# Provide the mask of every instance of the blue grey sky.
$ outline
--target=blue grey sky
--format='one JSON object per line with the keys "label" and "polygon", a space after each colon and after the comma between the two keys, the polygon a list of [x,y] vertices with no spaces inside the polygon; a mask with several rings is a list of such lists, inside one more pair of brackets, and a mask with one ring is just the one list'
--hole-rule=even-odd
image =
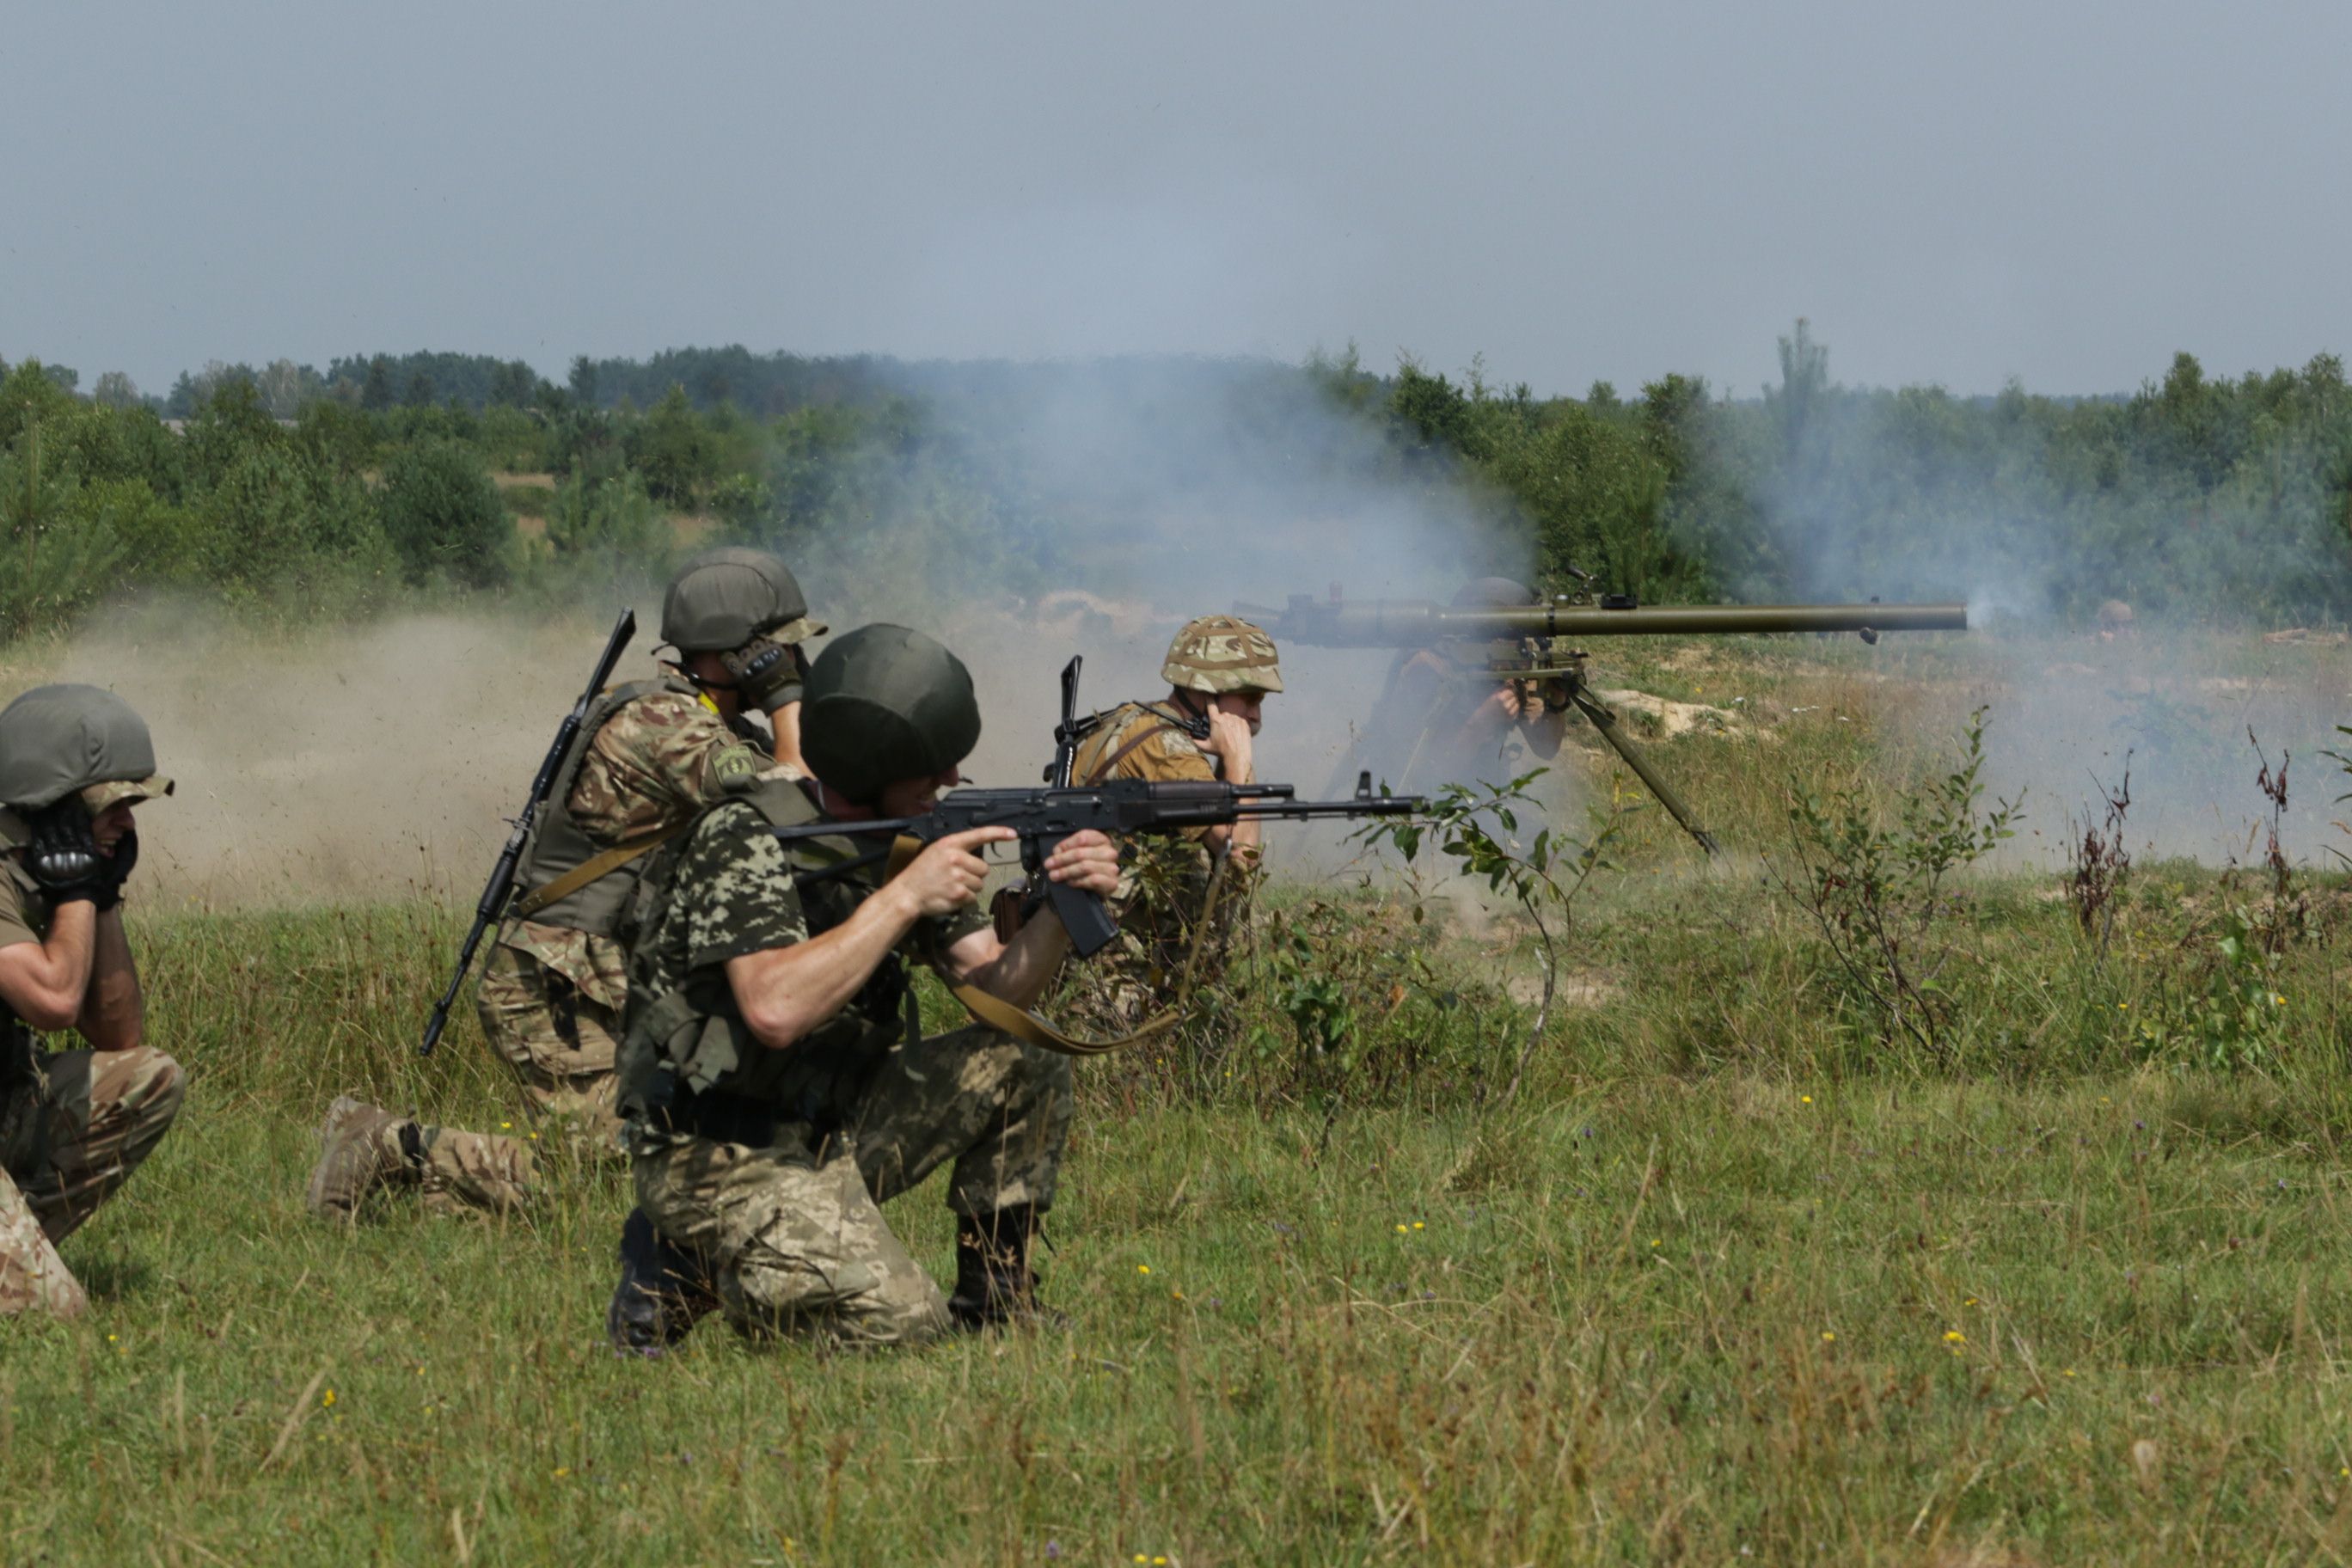
{"label": "blue grey sky", "polygon": [[1399,356],[1561,393],[1684,370],[1745,395],[1775,376],[1774,339],[1806,314],[1844,382],[2128,391],[2187,348],[2220,372],[2268,367],[2351,346],[2351,6],[2336,4],[1844,3],[1109,5],[841,4],[18,4],[0,36],[0,355],[128,371],[148,391],[205,361],[441,348],[522,357],[559,378],[569,357],[740,341],[758,350],[1036,358],[1147,351],[1295,356],[1354,341],[1375,368]]}

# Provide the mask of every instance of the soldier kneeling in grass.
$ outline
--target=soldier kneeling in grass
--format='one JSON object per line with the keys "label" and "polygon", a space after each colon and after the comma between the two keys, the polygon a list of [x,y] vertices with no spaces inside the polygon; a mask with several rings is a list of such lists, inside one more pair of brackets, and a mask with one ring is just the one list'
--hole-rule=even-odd
{"label": "soldier kneeling in grass", "polygon": [[[69,1318],[85,1310],[88,1298],[56,1250],[150,1153],[177,1116],[184,1078],[174,1059],[144,1044],[143,995],[121,916],[124,884],[139,858],[133,807],[173,790],[172,781],[158,776],[148,727],[121,697],[92,686],[51,684],[26,691],[0,712],[0,1314],[41,1310]],[[71,1028],[91,1049],[46,1052],[37,1037]]]}
{"label": "soldier kneeling in grass", "polygon": [[[607,1318],[616,1350],[658,1354],[714,1304],[744,1332],[806,1334],[856,1344],[901,1343],[1030,1316],[1034,1310],[1029,1246],[1054,1192],[1073,1109],[1069,1060],[980,1025],[924,1038],[908,989],[908,958],[1022,1007],[1034,1000],[1065,958],[1069,941],[1048,905],[1006,942],[973,906],[987,871],[981,849],[1016,837],[1009,827],[982,827],[938,838],[886,881],[880,866],[842,874],[868,847],[860,822],[922,815],[952,785],[981,730],[969,671],[940,643],[902,626],[869,626],[834,642],[806,677],[802,743],[810,772],[773,769],[756,790],[709,807],[646,874],[639,892],[619,1075],[640,1210],[623,1235],[623,1277]],[[890,1231],[878,1205],[945,1166],[958,1229],[956,1288],[945,1297]],[[1119,861],[1110,839],[1089,830],[1070,836],[1045,860],[1051,879],[1100,896],[1117,889]],[[828,823],[839,835],[781,839],[772,829]]]}

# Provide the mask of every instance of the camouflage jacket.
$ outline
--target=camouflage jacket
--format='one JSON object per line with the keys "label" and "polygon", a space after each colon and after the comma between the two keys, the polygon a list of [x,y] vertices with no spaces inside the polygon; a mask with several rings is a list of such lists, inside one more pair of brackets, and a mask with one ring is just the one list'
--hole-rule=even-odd
{"label": "camouflage jacket", "polygon": [[844,1006],[782,1051],[754,1040],[737,1008],[724,967],[730,959],[794,945],[842,924],[879,885],[879,867],[799,884],[797,876],[834,865],[864,847],[845,837],[782,841],[768,830],[773,826],[819,820],[793,768],[772,768],[751,797],[728,800],[709,809],[684,840],[659,854],[641,886],[637,935],[629,953],[629,1016],[621,1058],[620,1110],[647,1137],[657,1137],[647,1114],[671,1103],[680,1090],[771,1103],[800,1121],[823,1124],[843,1114],[886,1053],[913,1025],[906,959],[937,963],[950,945],[988,922],[976,910],[919,921]]}
{"label": "camouflage jacket", "polygon": [[[744,721],[730,726],[698,695],[660,689],[619,707],[590,737],[564,808],[588,837],[608,846],[681,824],[726,794],[731,784],[767,766],[766,736]],[[499,934],[501,943],[563,975],[588,1000],[618,1014],[626,1002],[627,952],[619,941],[548,922],[513,919]]]}
{"label": "camouflage jacket", "polygon": [[[1205,908],[1217,863],[1203,843],[1209,828],[1193,828],[1178,835],[1137,837],[1121,843],[1121,883],[1110,904],[1122,932],[1113,966],[1129,973],[1165,977],[1180,969],[1192,944],[1192,929]],[[1213,781],[1221,775],[1222,760],[1204,749],[1183,724],[1183,712],[1162,701],[1125,704],[1104,714],[1099,727],[1081,744],[1073,763],[1073,780],[1087,784],[1121,777],[1155,781]],[[1228,931],[1240,900],[1229,905],[1223,894],[1220,891],[1216,929]]]}

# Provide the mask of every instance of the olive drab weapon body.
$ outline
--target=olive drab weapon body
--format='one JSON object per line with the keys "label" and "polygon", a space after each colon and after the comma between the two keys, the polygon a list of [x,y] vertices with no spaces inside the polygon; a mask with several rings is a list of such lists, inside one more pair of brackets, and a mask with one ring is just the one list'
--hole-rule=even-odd
{"label": "olive drab weapon body", "polygon": [[590,710],[607,685],[636,627],[634,610],[625,608],[620,614],[586,688],[561,726],[536,774],[478,901],[472,924],[463,942],[453,974],[430,1016],[420,1043],[420,1055],[428,1056],[434,1051],[487,929],[506,915],[512,901],[518,866],[530,843],[538,815]]}
{"label": "olive drab weapon body", "polygon": [[1335,584],[1328,600],[1294,595],[1282,611],[1244,605],[1236,609],[1282,641],[1336,648],[1435,648],[1459,665],[1516,687],[1525,709],[1580,712],[1676,821],[1712,857],[1721,847],[1660,773],[1628,739],[1615,715],[1591,689],[1587,672],[1590,653],[1575,642],[1586,637],[1853,632],[1873,645],[1883,632],[1969,629],[1966,604],[1864,604],[1753,606],[1640,605],[1630,595],[1559,596],[1524,606],[1467,607],[1403,600],[1343,600]]}

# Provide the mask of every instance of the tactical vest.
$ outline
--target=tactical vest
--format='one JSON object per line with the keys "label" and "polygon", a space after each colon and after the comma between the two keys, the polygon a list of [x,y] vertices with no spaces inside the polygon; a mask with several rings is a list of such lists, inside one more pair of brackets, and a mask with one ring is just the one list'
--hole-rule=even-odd
{"label": "tactical vest", "polygon": [[[619,709],[639,699],[666,692],[696,698],[694,687],[673,677],[624,683],[605,690],[592,706],[561,764],[550,793],[536,816],[533,832],[515,879],[518,903],[615,846],[590,837],[569,811],[568,801],[595,736]],[[639,858],[620,866],[528,915],[532,921],[608,937],[614,935],[645,861]]]}
{"label": "tactical vest", "polygon": [[[828,1130],[832,1116],[852,1103],[893,1043],[919,1026],[903,960],[893,952],[848,1005],[784,1050],[771,1049],[756,1039],[740,1016],[723,968],[697,972],[680,988],[653,994],[634,971],[625,1026],[617,1056],[620,1113],[631,1122],[754,1144],[765,1142],[777,1123],[790,1121]],[[638,942],[663,929],[675,886],[677,861],[710,811],[731,805],[749,806],[770,826],[796,826],[821,820],[815,806],[795,782],[770,778],[746,794],[713,805],[655,857],[639,879],[624,925]],[[875,884],[845,876],[803,887],[803,910],[813,937],[838,924]],[[858,853],[845,837],[788,840],[785,854],[798,870],[816,870]]]}
{"label": "tactical vest", "polygon": [[[1170,702],[1129,703],[1096,716],[1087,727],[1091,732],[1073,762],[1073,784],[1087,786],[1105,782],[1122,760],[1157,735],[1171,732],[1184,735],[1198,746],[1205,734],[1205,721],[1192,719]],[[1204,752],[1215,775],[1223,776],[1223,758]]]}

